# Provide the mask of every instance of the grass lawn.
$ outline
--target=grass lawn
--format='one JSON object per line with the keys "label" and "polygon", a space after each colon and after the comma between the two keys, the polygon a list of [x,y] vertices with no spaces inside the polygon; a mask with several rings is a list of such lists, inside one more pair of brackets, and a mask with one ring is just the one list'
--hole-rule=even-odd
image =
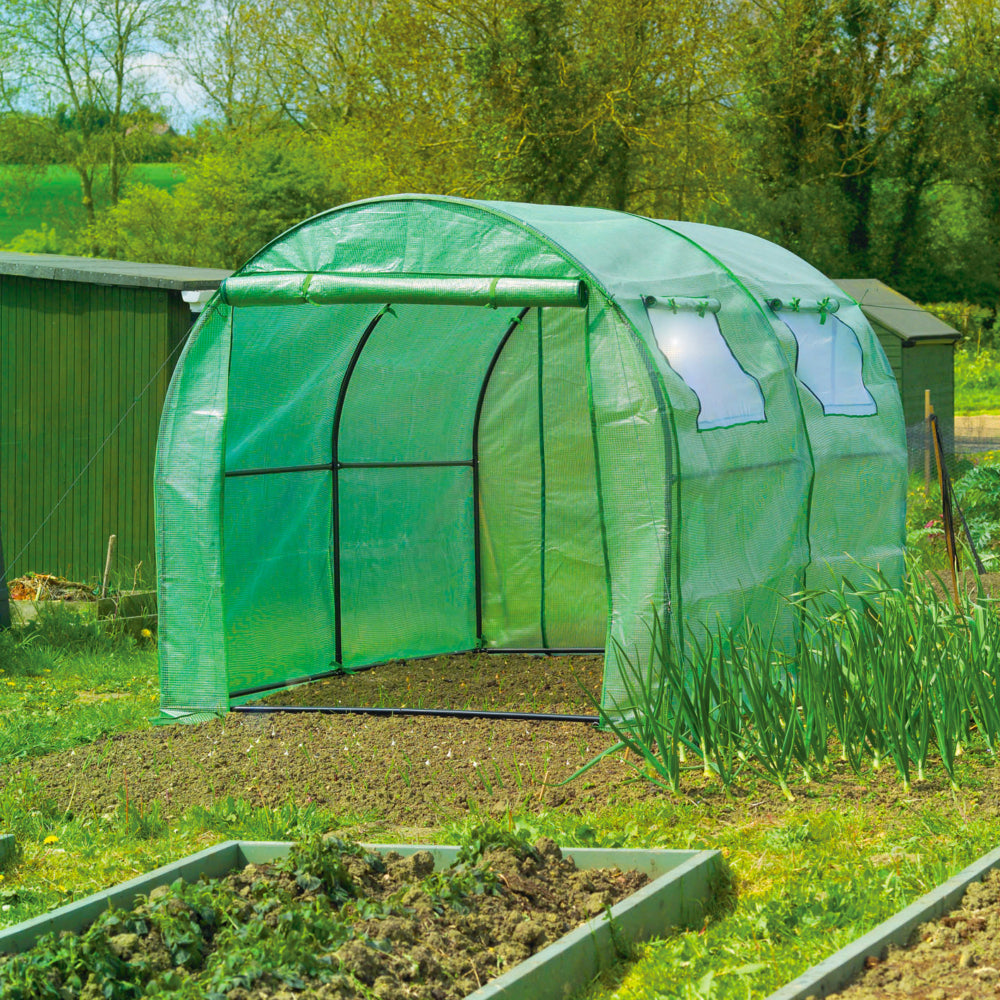
{"label": "grass lawn", "polygon": [[[51,166],[41,175],[26,175],[17,167],[0,166],[0,246],[8,243],[15,237],[26,230],[40,230],[43,224],[58,231],[62,235],[68,234],[82,222],[81,192],[79,178],[68,166]],[[169,190],[183,179],[177,167],[170,163],[136,164],[130,174],[130,181],[148,184]]]}
{"label": "grass lawn", "polygon": [[133,639],[103,635],[94,624],[78,622],[60,616],[43,622],[15,640],[13,634],[0,633],[0,770],[11,771],[19,760],[89,742],[105,734],[141,725],[156,712],[158,699],[156,651],[138,649]]}
{"label": "grass lawn", "polygon": [[[495,747],[494,761],[513,766],[519,777],[504,787],[498,765],[491,783],[462,786],[460,797],[447,798],[448,770],[432,771],[441,807],[417,812],[419,776],[426,762],[413,759],[402,784],[393,769],[406,754],[410,721],[384,719],[389,727],[368,746],[348,746],[344,734],[359,723],[323,719],[310,724],[228,719],[196,726],[148,727],[157,700],[155,652],[54,618],[26,636],[0,638],[0,829],[15,834],[22,851],[0,876],[0,926],[6,926],[227,838],[294,839],[322,830],[369,841],[454,842],[469,825],[487,816],[534,836],[548,835],[565,845],[721,848],[733,878],[706,924],[645,945],[636,961],[592,986],[588,998],[760,998],[945,880],[1000,842],[1000,782],[990,755],[973,746],[956,763],[957,790],[951,790],[939,763],[905,792],[890,764],[855,776],[837,761],[810,782],[793,781],[793,803],[757,776],[742,777],[729,795],[696,772],[678,794],[665,793],[644,782],[626,783],[635,766],[617,756],[565,786],[552,788],[555,762],[536,764],[527,738]],[[193,761],[198,782],[207,787],[212,773],[221,782],[198,801],[171,802],[167,789],[177,786]],[[332,768],[345,773],[345,783],[321,802],[301,774],[323,782]],[[474,730],[463,723],[450,731],[456,748],[474,741]],[[381,802],[364,781],[395,788],[391,808]],[[279,777],[275,785],[253,779],[263,772]]]}

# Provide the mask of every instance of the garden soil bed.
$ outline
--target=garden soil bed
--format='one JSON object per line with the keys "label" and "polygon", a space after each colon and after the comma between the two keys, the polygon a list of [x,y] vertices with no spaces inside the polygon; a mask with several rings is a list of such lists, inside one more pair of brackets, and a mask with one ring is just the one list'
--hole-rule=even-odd
{"label": "garden soil bed", "polygon": [[920,925],[914,933],[913,942],[908,948],[890,948],[885,960],[868,959],[868,969],[850,985],[832,996],[846,1000],[899,1000],[904,997],[913,1000],[994,1000],[1000,993],[1000,871],[992,870],[982,881],[970,884],[960,906],[938,920]]}
{"label": "garden soil bed", "polygon": [[[575,781],[563,783],[615,740],[589,724],[420,717],[280,714],[257,716],[235,714],[198,725],[170,725],[131,731],[11,766],[0,783],[20,781],[19,771],[30,771],[55,810],[77,815],[112,814],[125,795],[137,809],[156,806],[168,820],[196,805],[209,806],[230,797],[268,808],[291,802],[330,809],[341,818],[340,831],[357,839],[374,840],[384,830],[411,840],[428,839],[444,825],[473,813],[495,817],[554,808],[579,815],[614,800],[623,806],[663,794],[637,777],[636,761],[622,753],[611,754]],[[271,695],[271,699],[302,705],[328,704],[503,709],[590,715],[594,710],[578,684],[599,692],[602,658],[468,654],[392,663],[344,677],[335,677]],[[693,769],[681,780],[687,796],[703,801],[716,817],[768,813],[789,807],[778,791],[764,782],[746,782],[726,799],[718,782]],[[820,808],[828,797],[895,801],[905,797],[889,768],[860,782],[839,764],[823,783],[795,789],[798,808]],[[946,793],[947,784],[937,772],[914,788],[913,795]],[[998,809],[998,792],[991,787],[979,794],[979,808]]]}
{"label": "garden soil bed", "polygon": [[[122,733],[91,744],[24,762],[59,807],[76,813],[113,811],[125,791],[140,809],[158,800],[167,818],[232,796],[270,807],[292,800],[301,805],[315,804],[344,814],[352,836],[367,840],[382,826],[412,828],[414,838],[474,809],[496,816],[523,809],[558,806],[578,811],[605,803],[612,794],[623,800],[655,794],[645,783],[626,784],[635,774],[633,763],[613,754],[572,784],[560,784],[614,741],[589,724],[410,717],[383,718],[352,714],[331,716],[274,713],[259,717],[232,713],[225,718],[195,725],[176,724]],[[348,676],[331,678],[278,693],[268,700],[303,705],[327,704],[502,709],[573,714],[595,714],[579,684],[599,693],[602,658],[464,655],[391,663]]]}
{"label": "garden soil bed", "polygon": [[[425,850],[408,857],[374,854],[335,840],[297,845],[289,859],[270,865],[250,865],[216,881],[156,888],[134,910],[103,915],[72,950],[57,939],[39,943],[33,951],[0,964],[0,978],[31,987],[38,975],[68,1000],[115,987],[118,980],[160,996],[192,979],[208,992],[232,1000],[266,1000],[308,995],[318,1000],[354,1000],[361,997],[400,1000],[459,1000],[647,884],[647,875],[615,869],[579,870],[545,837],[535,843],[485,844],[485,852],[469,857],[466,864],[435,872],[433,857]],[[81,968],[101,970],[75,981]]]}

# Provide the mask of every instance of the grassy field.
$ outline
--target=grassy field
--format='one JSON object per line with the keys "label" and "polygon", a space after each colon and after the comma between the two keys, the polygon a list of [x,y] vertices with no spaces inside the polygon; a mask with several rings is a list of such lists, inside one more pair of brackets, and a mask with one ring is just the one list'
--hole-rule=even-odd
{"label": "grassy field", "polygon": [[[194,727],[147,728],[156,702],[156,654],[126,637],[105,637],[92,629],[55,619],[30,632],[0,638],[0,831],[15,833],[22,850],[0,875],[0,926],[6,926],[226,838],[293,839],[323,830],[367,840],[455,842],[468,826],[495,812],[485,790],[463,798],[461,807],[420,828],[397,812],[392,820],[337,804],[337,796],[320,805],[310,800],[288,769],[305,730],[282,731],[280,719],[252,730],[231,719]],[[691,779],[677,795],[647,790],[639,799],[622,783],[617,793],[556,807],[533,792],[499,814],[503,826],[570,845],[720,848],[728,864],[732,882],[722,888],[716,913],[704,925],[666,936],[644,947],[634,962],[592,986],[588,1000],[761,998],[958,871],[1000,842],[1000,782],[991,754],[969,750],[956,760],[957,789],[951,789],[939,761],[906,789],[888,764],[855,775],[836,761],[810,781],[795,780],[795,802],[787,802],[771,783],[747,773],[726,796],[716,782]],[[226,733],[233,747],[255,772],[287,761],[282,800],[264,800],[260,787],[245,782],[240,793],[217,795],[201,804],[172,808],[165,790],[177,783],[178,767],[204,743],[209,763],[226,753]],[[160,793],[141,798],[139,767],[127,771],[115,763],[120,746],[160,733],[159,758],[149,759],[146,776]],[[385,757],[375,770],[390,778],[385,761],[400,752],[381,740]],[[314,774],[337,765],[319,764],[318,748],[309,746]],[[98,800],[88,795],[97,784],[111,793]],[[404,740],[407,722],[389,719]],[[525,749],[516,745],[501,752],[516,758]],[[89,743],[103,734],[115,734],[113,739]]]}
{"label": "grassy field", "polygon": [[993,414],[1000,413],[1000,351],[984,349],[979,351],[970,348],[955,351],[955,415]]}
{"label": "grassy field", "polygon": [[[80,204],[80,183],[76,174],[67,166],[51,166],[41,175],[26,175],[19,168],[0,166],[0,248],[26,230],[41,230],[44,226],[55,229],[61,236],[71,232],[82,222],[83,214]],[[131,173],[129,180],[169,189],[183,179],[177,167],[170,163],[136,164]]]}

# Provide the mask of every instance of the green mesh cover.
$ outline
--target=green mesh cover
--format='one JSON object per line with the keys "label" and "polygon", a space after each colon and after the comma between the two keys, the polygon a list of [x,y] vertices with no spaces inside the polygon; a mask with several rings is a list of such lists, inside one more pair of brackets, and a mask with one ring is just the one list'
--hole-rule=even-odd
{"label": "green mesh cover", "polygon": [[354,666],[388,659],[470,649],[475,646],[475,604],[471,470],[467,467],[437,468],[373,468],[344,470],[341,475],[342,576],[345,666]]}
{"label": "green mesh cover", "polygon": [[[162,419],[156,474],[162,707],[169,712],[223,711],[233,699],[336,669],[472,648],[606,648],[604,704],[621,708],[625,693],[618,653],[645,660],[655,616],[684,644],[708,628],[751,620],[789,640],[799,626],[784,595],[877,566],[895,583],[901,577],[906,455],[899,397],[885,358],[856,305],[794,255],[742,234],[597,210],[402,196],[352,204],[309,220],[270,244],[228,282],[201,320],[177,366]],[[826,399],[853,364],[854,395]],[[791,315],[774,298],[814,313]]]}
{"label": "green mesh cover", "polygon": [[801,351],[786,321],[788,314],[767,309],[765,303],[774,299],[838,303],[835,316],[855,333],[861,349],[863,385],[874,401],[877,413],[867,417],[828,413],[813,391],[797,379],[800,405],[814,467],[809,517],[811,560],[806,582],[809,587],[827,588],[845,578],[864,584],[874,569],[882,572],[893,585],[902,580],[905,547],[906,445],[901,398],[890,366],[879,341],[860,309],[835,283],[787,250],[745,233],[695,224],[669,223],[665,224],[692,239],[724,263],[756,299],[794,367]]}
{"label": "green mesh cover", "polygon": [[158,590],[158,634],[161,704],[166,709],[215,712],[229,708],[222,589],[222,485],[227,388],[232,312],[224,306],[206,312],[190,336],[179,359],[165,401],[155,465],[155,493]]}

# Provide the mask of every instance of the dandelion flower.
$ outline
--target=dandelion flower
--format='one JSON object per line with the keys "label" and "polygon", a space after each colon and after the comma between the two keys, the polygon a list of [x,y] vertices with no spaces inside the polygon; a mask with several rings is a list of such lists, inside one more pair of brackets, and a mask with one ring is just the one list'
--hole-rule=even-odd
{"label": "dandelion flower", "polygon": [[43,844],[48,845],[58,843],[59,837],[50,834],[44,838]]}

